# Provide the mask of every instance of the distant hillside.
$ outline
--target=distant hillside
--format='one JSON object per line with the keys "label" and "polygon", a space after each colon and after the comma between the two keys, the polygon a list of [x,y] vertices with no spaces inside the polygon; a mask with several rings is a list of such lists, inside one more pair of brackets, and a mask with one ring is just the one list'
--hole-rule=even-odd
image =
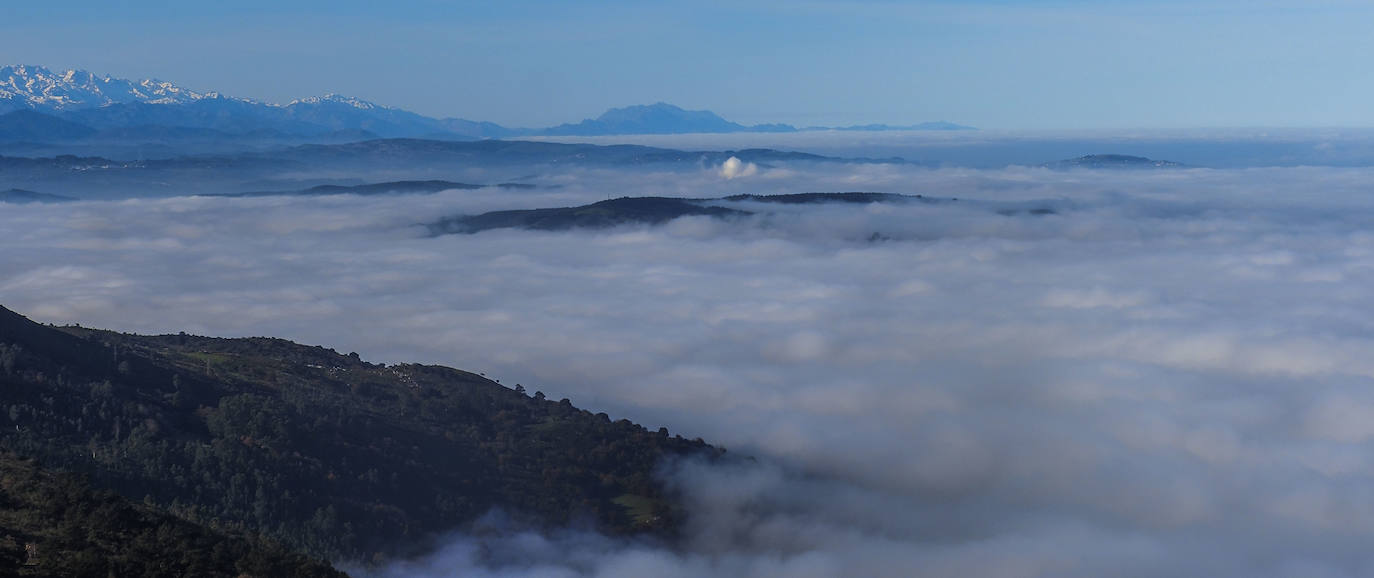
{"label": "distant hillside", "polygon": [[45,467],[89,474],[95,488],[107,489],[199,525],[212,525],[224,531],[263,534],[299,552],[330,559],[372,560],[424,552],[432,539],[498,507],[534,526],[560,526],[579,520],[612,534],[648,532],[671,537],[681,521],[681,507],[653,476],[656,465],[669,456],[720,454],[700,440],[689,440],[576,408],[569,400],[553,401],[517,385],[512,389],[475,374],[438,366],[370,364],[356,355],[269,338],[221,339],[184,335],[142,336],[70,327],[42,326],[0,306],[0,409],[0,449],[41,461]]}
{"label": "distant hillside", "polygon": [[610,109],[595,119],[587,119],[575,124],[565,124],[544,129],[535,129],[514,133],[518,135],[577,136],[657,134],[826,131],[831,130],[855,131],[970,130],[976,130],[970,127],[942,121],[903,125],[872,124],[841,127],[814,126],[800,129],[788,124],[767,124],[745,125],[729,121],[710,111],[702,110],[688,110],[663,102],[652,104]]}
{"label": "distant hillside", "polygon": [[785,125],[764,125],[751,127],[728,121],[709,111],[703,110],[686,110],[670,104],[660,102],[655,104],[610,109],[595,119],[588,119],[575,124],[566,124],[537,131],[541,135],[612,135],[659,134],[758,132],[790,132],[796,129]]}
{"label": "distant hillside", "polygon": [[1073,169],[1077,168],[1100,169],[1141,169],[1164,168],[1181,168],[1185,166],[1173,161],[1149,159],[1145,157],[1116,154],[1094,154],[1080,157],[1047,163],[1041,166],[1054,169]]}
{"label": "distant hillside", "polygon": [[237,197],[287,196],[358,195],[362,196],[402,194],[427,194],[450,190],[475,190],[489,187],[512,190],[534,189],[535,185],[519,183],[500,183],[493,185],[482,185],[439,180],[426,180],[424,181],[394,181],[353,185],[337,185],[331,184],[319,185],[304,189],[277,191],[263,191],[243,193],[233,193],[210,196]]}
{"label": "distant hillside", "polygon": [[80,139],[94,135],[97,131],[91,127],[32,110],[23,109],[0,115],[0,139],[10,141],[27,141],[38,142],[58,140],[63,141]]}
{"label": "distant hillside", "polygon": [[426,180],[424,181],[395,181],[354,185],[319,185],[304,189],[280,191],[264,191],[215,195],[229,197],[292,196],[315,196],[348,194],[364,196],[391,194],[417,194],[434,193],[446,190],[469,190],[485,188],[481,185],[438,180]]}
{"label": "distant hillside", "polygon": [[[839,203],[844,204],[893,203],[942,203],[950,200],[913,195],[861,192],[811,193],[768,195],[737,195],[712,199],[698,198],[626,197],[575,207],[496,211],[475,215],[462,215],[446,217],[428,225],[431,234],[470,234],[493,229],[512,228],[539,230],[601,229],[624,225],[657,225],[683,216],[704,216],[716,218],[745,217],[756,214],[746,203],[798,205]],[[731,207],[721,206],[727,203],[736,205]]]}
{"label": "distant hillside", "polygon": [[12,203],[16,204],[37,203],[54,203],[76,201],[72,197],[43,193],[20,189],[8,189],[10,190],[0,191],[0,203]]}
{"label": "distant hillside", "polygon": [[728,208],[704,206],[700,203],[682,199],[657,197],[625,197],[578,207],[501,211],[490,212],[479,215],[445,218],[429,226],[433,234],[458,233],[473,233],[491,229],[518,228],[537,230],[566,230],[576,228],[604,228],[627,224],[660,224],[679,217],[694,215],[717,217],[746,216],[748,212]]}
{"label": "distant hillside", "polygon": [[[1008,217],[1044,217],[1058,214],[1074,205],[1061,201],[962,201],[958,199],[875,192],[812,192],[806,193],[764,195],[744,194],[713,198],[626,197],[573,207],[566,207],[495,211],[473,215],[455,215],[442,218],[426,225],[431,235],[472,234],[495,229],[520,229],[546,231],[563,231],[577,229],[603,229],[627,225],[659,225],[680,217],[695,216],[728,219],[773,215],[781,208],[769,205],[789,205],[806,211],[812,205],[864,205],[876,203],[896,205],[948,205],[987,211]],[[894,239],[900,237],[874,230],[871,236],[861,237],[870,241]]]}

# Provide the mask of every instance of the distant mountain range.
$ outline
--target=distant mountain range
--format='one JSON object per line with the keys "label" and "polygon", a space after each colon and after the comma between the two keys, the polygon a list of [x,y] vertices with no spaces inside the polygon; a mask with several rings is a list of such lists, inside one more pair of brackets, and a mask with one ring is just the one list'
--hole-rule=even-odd
{"label": "distant mountain range", "polygon": [[[756,132],[793,132],[803,130],[832,130],[828,127],[797,128],[786,124],[742,125],[703,110],[687,110],[665,103],[610,109],[597,118],[545,128],[509,128],[494,123],[454,118],[437,119],[351,97],[333,94],[296,100],[283,105],[225,96],[217,92],[196,92],[165,81],[149,79],[136,81],[102,76],[80,70],[56,72],[40,66],[21,65],[0,67],[0,142],[42,142],[90,140],[168,140],[241,138],[299,140],[325,139],[333,142],[385,137],[460,139],[509,138],[515,137]],[[870,125],[843,127],[838,130],[961,130],[971,128],[944,122],[902,126]]]}
{"label": "distant mountain range", "polygon": [[[455,188],[439,181],[462,183],[475,171],[482,173],[484,184],[508,188],[539,184],[538,175],[575,167],[614,167],[626,170],[645,168],[697,171],[720,166],[732,157],[760,168],[818,163],[908,163],[902,159],[844,158],[770,149],[756,149],[688,151],[635,145],[605,145],[493,139],[469,141],[397,138],[335,144],[309,144],[213,154],[186,154],[161,158],[62,154],[38,157],[0,155],[0,189],[52,192],[81,199],[218,194],[324,194],[374,194]],[[367,180],[392,182],[381,189],[362,188],[343,190],[342,185],[360,185],[365,174]]]}
{"label": "distant mountain range", "polygon": [[565,124],[540,130],[541,135],[579,135],[657,134],[757,132],[794,132],[796,128],[789,125],[775,124],[747,126],[727,120],[709,111],[690,111],[662,102],[651,105],[642,105],[611,109],[595,119],[587,119],[575,124]]}
{"label": "distant mountain range", "polygon": [[324,184],[302,189],[278,191],[267,191],[213,195],[212,196],[247,197],[274,196],[312,196],[341,195],[345,194],[363,196],[401,194],[427,194],[450,190],[474,190],[489,187],[511,190],[525,190],[537,188],[536,185],[520,183],[501,183],[493,185],[482,185],[441,180],[411,181],[393,181],[355,185]]}

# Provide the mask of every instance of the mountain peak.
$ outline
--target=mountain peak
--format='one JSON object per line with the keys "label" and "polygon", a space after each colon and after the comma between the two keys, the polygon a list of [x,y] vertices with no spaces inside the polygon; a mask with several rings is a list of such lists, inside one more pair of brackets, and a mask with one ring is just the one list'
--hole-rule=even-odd
{"label": "mountain peak", "polygon": [[598,119],[603,119],[609,116],[631,113],[648,113],[681,114],[702,113],[717,116],[709,111],[690,111],[669,103],[661,101],[651,104],[632,105],[621,107],[613,107],[604,112]]}
{"label": "mountain peak", "polygon": [[318,105],[321,104],[341,104],[364,110],[383,109],[390,109],[393,107],[388,107],[354,97],[347,96],[334,93],[328,93],[322,96],[292,100],[287,106],[302,104]]}
{"label": "mountain peak", "polygon": [[93,108],[126,103],[183,104],[204,98],[203,94],[188,90],[172,83],[153,79],[134,81],[98,75],[78,69],[55,72],[43,66],[19,64],[0,67],[0,110],[30,109],[50,112]]}
{"label": "mountain peak", "polygon": [[609,109],[595,119],[587,119],[575,124],[566,124],[551,128],[543,132],[552,135],[662,134],[701,133],[721,133],[748,130],[745,126],[727,120],[708,110],[688,110],[662,101],[649,105],[635,105]]}
{"label": "mountain peak", "polygon": [[706,110],[687,110],[672,104],[661,101],[650,105],[634,105],[608,109],[595,120],[606,122],[616,122],[624,120],[654,118],[733,124],[713,112]]}

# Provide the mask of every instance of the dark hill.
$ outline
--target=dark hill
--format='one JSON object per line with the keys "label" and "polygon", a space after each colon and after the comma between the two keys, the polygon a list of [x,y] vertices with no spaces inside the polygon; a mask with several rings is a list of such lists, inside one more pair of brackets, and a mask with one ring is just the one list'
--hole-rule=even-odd
{"label": "dark hill", "polygon": [[[73,327],[57,328],[36,324],[0,306],[0,409],[0,449],[40,460],[43,466],[90,475],[92,483],[199,525],[212,524],[224,531],[262,534],[300,552],[333,559],[367,560],[416,553],[430,546],[429,540],[499,507],[534,525],[560,525],[587,519],[607,533],[653,532],[670,536],[679,521],[678,506],[653,477],[654,466],[667,456],[717,453],[710,446],[575,408],[568,399],[553,402],[466,372],[438,366],[369,364],[356,355],[269,338],[221,339],[184,335],[142,336]],[[649,504],[653,513],[633,512],[621,503]]]}
{"label": "dark hill", "polygon": [[537,230],[566,230],[578,228],[597,229],[632,224],[657,225],[679,217],[700,215],[718,218],[742,217],[755,214],[750,210],[720,206],[720,203],[752,202],[790,205],[835,203],[856,204],[881,203],[938,203],[946,200],[913,195],[864,192],[808,193],[768,195],[743,194],[714,199],[697,198],[625,197],[574,207],[495,211],[481,214],[446,217],[428,225],[431,234],[474,233],[491,229],[518,228]]}
{"label": "dark hill", "polygon": [[730,208],[706,206],[695,200],[659,197],[624,197],[576,207],[499,211],[470,216],[449,217],[428,226],[432,234],[471,233],[500,228],[519,228],[537,230],[565,230],[577,228],[606,228],[628,224],[660,224],[682,216],[701,215],[716,217],[745,216],[751,213]]}
{"label": "dark hill", "polygon": [[1099,169],[1142,169],[1165,168],[1183,168],[1182,164],[1176,162],[1164,160],[1156,160],[1144,157],[1118,154],[1095,154],[1047,163],[1043,166],[1054,169],[1074,169],[1078,168]]}

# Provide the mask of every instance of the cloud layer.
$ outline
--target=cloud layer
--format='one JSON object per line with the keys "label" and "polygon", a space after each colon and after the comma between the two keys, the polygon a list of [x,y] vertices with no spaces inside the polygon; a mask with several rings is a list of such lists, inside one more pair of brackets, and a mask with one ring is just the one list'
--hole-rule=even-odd
{"label": "cloud layer", "polygon": [[[1374,535],[1374,320],[1374,241],[1369,169],[1055,173],[1034,169],[935,171],[873,165],[759,170],[751,179],[723,180],[715,167],[695,175],[580,172],[548,177],[566,186],[541,192],[455,191],[433,196],[142,200],[50,206],[6,206],[0,214],[0,303],[40,320],[138,331],[277,336],[361,353],[368,360],[435,362],[473,370],[596,409],[761,458],[754,465],[669,464],[664,471],[696,511],[682,547],[617,541],[580,530],[542,537],[494,523],[429,559],[390,569],[395,573],[566,576],[910,576],[1361,576],[1374,571],[1367,544]],[[960,198],[942,204],[772,207],[772,214],[734,223],[687,217],[660,227],[565,233],[500,231],[430,238],[415,224],[457,212],[574,204],[614,195],[877,190]],[[1055,214],[1033,215],[998,209],[1049,206]]]}

